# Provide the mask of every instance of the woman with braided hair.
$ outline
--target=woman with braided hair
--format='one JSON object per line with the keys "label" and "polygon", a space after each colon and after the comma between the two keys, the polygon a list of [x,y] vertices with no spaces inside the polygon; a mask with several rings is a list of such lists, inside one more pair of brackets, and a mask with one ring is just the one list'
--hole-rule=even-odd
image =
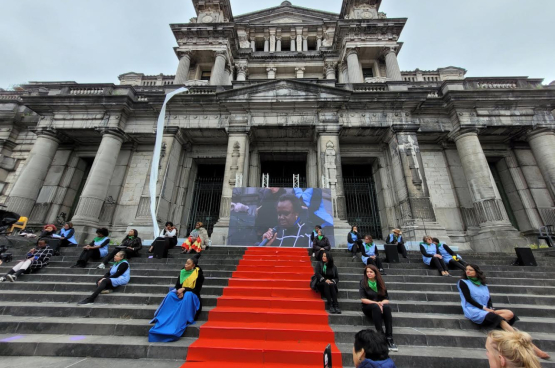
{"label": "woman with braided hair", "polygon": [[485,346],[490,368],[500,368],[504,367],[511,368],[541,368],[539,360],[535,352],[536,347],[532,342],[531,336],[525,332],[515,331],[508,331],[494,330],[489,333]]}

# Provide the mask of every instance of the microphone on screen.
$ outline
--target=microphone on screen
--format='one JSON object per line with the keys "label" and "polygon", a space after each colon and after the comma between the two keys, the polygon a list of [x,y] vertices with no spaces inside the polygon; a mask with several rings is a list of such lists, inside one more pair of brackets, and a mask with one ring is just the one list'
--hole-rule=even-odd
{"label": "microphone on screen", "polygon": [[[271,239],[263,239],[263,241],[258,245],[261,246],[266,246],[266,245],[269,241]],[[277,231],[277,227],[275,227],[271,229],[272,233],[272,238],[274,235]]]}

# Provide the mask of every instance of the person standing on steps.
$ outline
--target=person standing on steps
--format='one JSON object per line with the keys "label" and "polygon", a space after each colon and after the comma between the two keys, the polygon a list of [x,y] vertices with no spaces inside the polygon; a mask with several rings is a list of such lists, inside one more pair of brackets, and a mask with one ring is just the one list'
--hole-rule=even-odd
{"label": "person standing on steps", "polygon": [[[469,264],[466,267],[465,273],[462,278],[457,284],[460,295],[462,308],[465,316],[467,318],[476,324],[484,327],[495,328],[500,328],[505,331],[514,332],[513,324],[518,321],[518,317],[511,311],[506,309],[494,310],[485,275],[477,265]],[[544,359],[548,359],[549,355],[532,344],[532,348],[537,356]]]}
{"label": "person standing on steps", "polygon": [[128,234],[124,238],[119,246],[115,247],[115,249],[106,256],[97,268],[100,269],[104,269],[107,264],[115,257],[118,252],[123,251],[126,255],[126,259],[139,256],[139,252],[142,248],[142,243],[141,238],[138,237],[138,231],[135,229],[131,229]]}
{"label": "person standing on steps", "polygon": [[60,239],[60,247],[76,246],[78,244],[75,238],[75,231],[71,222],[66,222],[63,227],[59,232]]}
{"label": "person standing on steps", "polygon": [[407,252],[402,235],[402,233],[400,229],[393,229],[391,234],[389,234],[386,240],[386,244],[392,244],[397,246],[398,253],[402,255],[404,257],[402,258],[407,258]]}
{"label": "person standing on steps", "polygon": [[314,238],[313,243],[313,249],[312,247],[313,252],[312,254],[319,262],[322,258],[322,256],[323,252],[327,251],[327,252],[331,251],[331,245],[328,238],[324,235],[321,229],[319,229],[316,237]]}
{"label": "person standing on steps", "polygon": [[90,258],[91,259],[99,259],[107,255],[110,242],[109,233],[108,229],[104,228],[100,228],[96,230],[96,236],[91,243],[83,247],[83,250],[76,264],[70,267],[73,268],[78,267],[85,268]]}
{"label": "person standing on steps", "polygon": [[341,314],[337,298],[338,292],[338,285],[339,279],[337,267],[334,264],[333,258],[330,252],[324,251],[322,255],[322,258],[315,267],[315,274],[317,282],[316,286],[321,295],[327,299],[327,308],[331,314]]}
{"label": "person standing on steps", "polygon": [[372,320],[377,331],[383,334],[382,319],[385,325],[385,335],[387,342],[390,351],[399,351],[393,340],[392,329],[392,312],[389,303],[389,298],[387,289],[379,271],[374,265],[367,265],[364,270],[364,274],[359,286],[359,293],[361,300],[363,313],[371,320]]}
{"label": "person standing on steps", "polygon": [[447,244],[440,242],[438,238],[433,238],[432,241],[436,246],[440,255],[441,255],[444,262],[448,267],[450,266],[461,270],[464,272],[467,264],[460,255],[456,254]]}
{"label": "person standing on steps", "polygon": [[353,258],[353,262],[356,258],[356,253],[359,252],[362,246],[362,236],[358,233],[358,229],[356,225],[353,225],[350,232],[347,237],[348,249],[352,254]]}
{"label": "person standing on steps", "polygon": [[373,241],[372,237],[369,235],[365,235],[363,244],[360,249],[362,254],[361,258],[364,264],[367,265],[371,264],[377,267],[382,275],[386,275],[383,268],[382,262],[379,256],[379,252],[377,246]]}
{"label": "person standing on steps", "polygon": [[489,332],[485,346],[490,368],[516,367],[529,368],[542,368],[539,360],[534,351],[534,347],[530,335],[524,332],[518,331],[505,331],[495,330]]}
{"label": "person standing on steps", "polygon": [[198,253],[186,261],[184,268],[179,273],[174,289],[168,293],[156,311],[153,319],[150,323],[156,323],[149,331],[149,342],[169,342],[178,340],[184,333],[188,325],[194,322],[202,310],[202,300],[200,294],[204,281],[203,270],[197,265],[202,253]]}
{"label": "person standing on steps", "polygon": [[45,239],[39,239],[37,243],[37,247],[30,250],[26,255],[26,259],[19,262],[4,276],[0,278],[0,283],[7,280],[14,282],[24,273],[28,273],[39,270],[49,264],[49,260],[53,255],[54,251],[47,244]]}
{"label": "person standing on steps", "polygon": [[433,244],[431,236],[423,236],[423,242],[420,243],[420,249],[422,257],[424,263],[429,266],[437,269],[441,276],[451,276],[443,260],[443,258],[439,252],[436,244]]}
{"label": "person standing on steps", "polygon": [[195,229],[191,231],[189,237],[185,240],[181,246],[183,254],[188,253],[199,253],[207,248],[209,239],[207,230],[204,227],[202,222],[197,222],[195,225]]}
{"label": "person standing on steps", "polygon": [[114,264],[108,272],[100,279],[96,283],[97,287],[91,296],[78,303],[78,305],[85,305],[94,303],[96,297],[100,294],[107,294],[112,292],[116,288],[128,284],[130,280],[130,269],[128,261],[125,258],[127,254],[123,251],[119,251],[114,258]]}
{"label": "person standing on steps", "polygon": [[355,336],[355,340],[352,352],[353,362],[356,368],[396,368],[395,364],[389,356],[387,341],[384,335],[369,329],[366,329],[358,332]]}

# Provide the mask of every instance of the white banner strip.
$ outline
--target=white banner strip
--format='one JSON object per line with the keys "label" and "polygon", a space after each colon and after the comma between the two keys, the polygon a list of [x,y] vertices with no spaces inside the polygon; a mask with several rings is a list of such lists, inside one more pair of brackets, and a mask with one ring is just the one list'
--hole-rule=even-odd
{"label": "white banner strip", "polygon": [[156,137],[151,168],[149,187],[150,195],[150,209],[153,225],[154,239],[159,236],[159,229],[156,216],[156,193],[160,161],[162,141],[165,122],[166,105],[174,96],[188,91],[188,88],[182,87],[166,95],[165,100],[158,118],[157,124]]}

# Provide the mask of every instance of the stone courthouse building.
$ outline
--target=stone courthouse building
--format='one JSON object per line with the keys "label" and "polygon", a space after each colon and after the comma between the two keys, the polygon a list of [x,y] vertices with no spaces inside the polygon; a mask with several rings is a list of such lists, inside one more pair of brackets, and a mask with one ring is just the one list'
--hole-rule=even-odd
{"label": "stone courthouse building", "polygon": [[478,251],[510,250],[517,244],[537,241],[538,227],[555,223],[555,86],[542,85],[542,80],[524,77],[466,78],[464,68],[446,67],[431,71],[401,71],[397,58],[403,47],[399,38],[408,19],[389,17],[380,10],[381,0],[344,0],[337,14],[297,6],[288,1],[256,12],[234,16],[230,0],[192,0],[197,16],[186,23],[170,25],[176,40],[176,75],[150,76],[133,72],[119,75],[120,84],[81,84],[73,82],[30,82],[17,91],[0,92],[1,155],[0,160],[0,194],[9,209],[29,218],[31,227],[66,219],[74,223],[81,241],[89,239],[97,226],[107,226],[116,238],[135,227],[146,240],[152,236],[148,182],[158,116],[166,93],[187,85],[189,92],[176,96],[168,105],[159,173],[157,215],[161,225],[167,220],[173,221],[183,237],[199,219],[207,225],[214,244],[226,244],[232,187],[269,185],[331,188],[337,241],[344,244],[351,225],[355,224],[378,239],[400,226],[411,241],[429,232],[449,244]]}

